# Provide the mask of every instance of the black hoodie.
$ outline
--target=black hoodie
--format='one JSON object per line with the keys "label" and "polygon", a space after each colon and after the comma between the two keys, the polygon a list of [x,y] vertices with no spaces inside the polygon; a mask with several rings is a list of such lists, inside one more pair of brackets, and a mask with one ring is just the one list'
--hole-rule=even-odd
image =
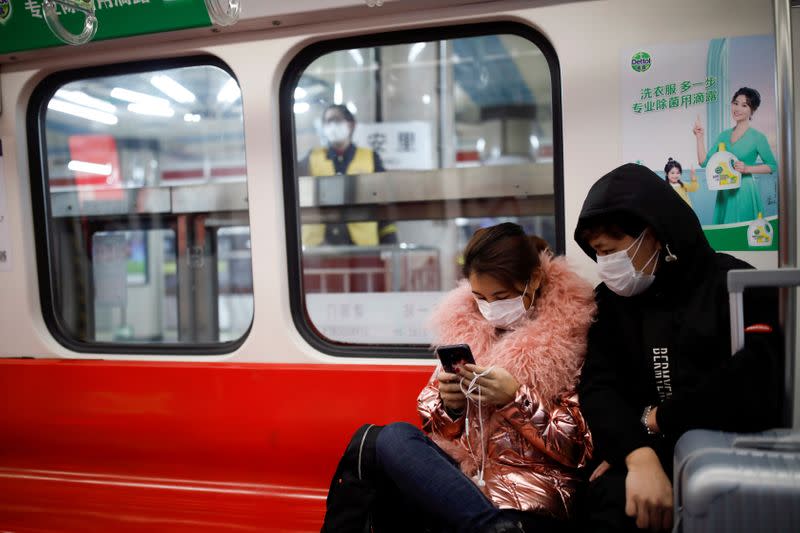
{"label": "black hoodie", "polygon": [[[688,429],[701,428],[735,431],[755,431],[777,426],[780,420],[782,358],[778,331],[776,290],[745,291],[745,325],[766,324],[774,333],[746,333],[746,347],[731,357],[728,301],[726,274],[729,270],[753,267],[727,254],[715,253],[706,240],[694,211],[666,183],[646,167],[629,163],[600,178],[590,189],[579,217],[574,239],[594,261],[597,254],[579,235],[593,216],[619,212],[631,214],[649,226],[662,246],[654,283],[640,295],[622,298],[600,283],[596,290],[598,316],[590,331],[588,352],[579,387],[582,408],[594,437],[598,458],[622,466],[627,455],[638,447],[651,446],[657,451],[667,472],[671,472],[672,453],[676,439]],[[662,436],[649,437],[640,421],[645,406],[658,405],[656,417]]]}

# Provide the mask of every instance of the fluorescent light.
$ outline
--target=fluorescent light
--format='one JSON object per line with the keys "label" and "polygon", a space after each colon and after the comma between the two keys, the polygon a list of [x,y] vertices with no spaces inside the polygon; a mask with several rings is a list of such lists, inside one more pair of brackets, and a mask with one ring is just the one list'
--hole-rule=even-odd
{"label": "fluorescent light", "polygon": [[341,83],[337,81],[334,86],[334,104],[341,105],[343,101],[343,91]]}
{"label": "fluorescent light", "polygon": [[306,102],[296,102],[298,103],[294,103],[293,109],[295,113],[304,113],[310,110],[310,105]]}
{"label": "fluorescent light", "polygon": [[48,109],[50,109],[85,119],[109,125],[114,125],[118,123],[118,119],[115,115],[80,105],[78,105],[62,100],[53,98],[48,103]]}
{"label": "fluorescent light", "polygon": [[71,160],[68,164],[68,169],[73,171],[106,176],[111,175],[113,168],[111,164],[99,164],[76,160]]}
{"label": "fluorescent light", "polygon": [[241,91],[238,85],[234,79],[229,79],[223,86],[220,90],[217,96],[217,101],[222,102],[233,103],[241,97]]}
{"label": "fluorescent light", "polygon": [[356,115],[358,111],[356,106],[352,101],[348,101],[346,105],[347,109],[352,113]]}
{"label": "fluorescent light", "polygon": [[200,121],[202,117],[198,114],[197,114],[188,113],[184,114],[183,118],[185,122],[198,122]]}
{"label": "fluorescent light", "polygon": [[429,94],[423,94],[422,97],[422,102],[425,104],[430,104],[431,100],[431,98]]}
{"label": "fluorescent light", "polygon": [[56,97],[90,108],[109,113],[114,113],[118,110],[114,105],[109,102],[92,97],[81,91],[71,91],[63,89],[59,89],[55,94]]}
{"label": "fluorescent light", "polygon": [[122,88],[116,87],[110,93],[112,97],[129,102],[139,104],[144,104],[155,107],[158,106],[168,108],[170,104],[168,100],[143,93]]}
{"label": "fluorescent light", "polygon": [[189,103],[193,102],[197,99],[194,94],[182,85],[170,77],[162,74],[154,75],[150,80],[151,84],[160,90],[178,103]]}
{"label": "fluorescent light", "polygon": [[408,63],[413,62],[426,46],[426,43],[423,42],[419,42],[412,45],[408,55]]}
{"label": "fluorescent light", "polygon": [[141,103],[132,103],[127,106],[128,111],[139,114],[163,117],[172,117],[175,112],[170,106],[152,105]]}
{"label": "fluorescent light", "polygon": [[298,87],[295,88],[294,93],[294,98],[300,100],[305,98],[307,94],[306,90],[298,86]]}
{"label": "fluorescent light", "polygon": [[360,66],[364,65],[364,60],[362,55],[360,51],[356,49],[352,49],[348,51],[348,52],[356,63]]}

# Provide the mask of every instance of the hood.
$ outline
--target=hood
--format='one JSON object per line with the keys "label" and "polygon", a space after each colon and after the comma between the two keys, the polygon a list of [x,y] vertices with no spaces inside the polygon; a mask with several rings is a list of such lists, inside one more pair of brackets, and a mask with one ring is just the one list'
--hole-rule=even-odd
{"label": "hood", "polygon": [[596,254],[586,241],[579,237],[588,220],[599,215],[625,212],[635,216],[651,227],[662,246],[661,258],[666,256],[667,248],[678,259],[670,262],[663,262],[656,273],[657,277],[681,272],[685,274],[709,264],[713,260],[715,253],[706,239],[697,216],[689,205],[662,179],[649,169],[641,165],[631,163],[620,166],[599,179],[590,189],[581,211],[574,236],[575,240],[589,257],[596,261]]}

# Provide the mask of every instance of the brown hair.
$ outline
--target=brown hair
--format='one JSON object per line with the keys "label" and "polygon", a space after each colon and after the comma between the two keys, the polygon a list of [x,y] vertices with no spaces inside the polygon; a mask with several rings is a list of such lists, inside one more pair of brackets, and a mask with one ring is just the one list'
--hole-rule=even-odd
{"label": "brown hair", "polygon": [[539,254],[545,250],[549,250],[549,245],[545,240],[535,236],[527,236],[522,228],[516,224],[508,222],[477,230],[466,246],[464,253],[464,264],[462,270],[463,275],[468,278],[472,273],[485,274],[492,276],[511,288],[517,283],[525,283],[530,279],[531,275],[540,265]]}

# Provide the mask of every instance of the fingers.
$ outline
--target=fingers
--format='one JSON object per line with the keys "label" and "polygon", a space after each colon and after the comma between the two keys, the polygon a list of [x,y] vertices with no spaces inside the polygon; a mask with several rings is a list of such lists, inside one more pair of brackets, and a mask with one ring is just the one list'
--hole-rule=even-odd
{"label": "fingers", "polygon": [[648,527],[654,530],[659,530],[662,524],[662,516],[664,512],[664,508],[654,505],[649,507],[648,518]]}
{"label": "fingers", "polygon": [[459,375],[442,371],[437,374],[437,380],[441,383],[447,383],[458,382],[461,378]]}
{"label": "fingers", "polygon": [[603,461],[593,472],[590,477],[588,481],[592,482],[600,477],[604,474],[610,469],[610,465],[607,461]]}
{"label": "fingers", "polygon": [[[486,370],[486,368],[480,367],[474,364],[466,364],[460,369],[459,374],[468,379],[474,379],[476,374],[483,374]],[[489,376],[489,374],[486,375],[481,377]]]}
{"label": "fingers", "polygon": [[669,531],[672,529],[673,519],[673,511],[672,507],[668,507],[670,508],[665,509],[663,513],[661,524],[661,529],[664,531]]}
{"label": "fingers", "polygon": [[638,507],[636,501],[630,495],[626,495],[626,499],[625,512],[627,516],[632,517],[637,517],[637,526],[639,525],[638,516]]}
{"label": "fingers", "polygon": [[637,497],[631,497],[626,499],[626,504],[625,511],[628,516],[635,517],[637,528],[644,529],[649,529],[655,531],[668,531],[671,529],[673,520],[673,510],[671,505],[660,504],[655,502],[640,501]]}

